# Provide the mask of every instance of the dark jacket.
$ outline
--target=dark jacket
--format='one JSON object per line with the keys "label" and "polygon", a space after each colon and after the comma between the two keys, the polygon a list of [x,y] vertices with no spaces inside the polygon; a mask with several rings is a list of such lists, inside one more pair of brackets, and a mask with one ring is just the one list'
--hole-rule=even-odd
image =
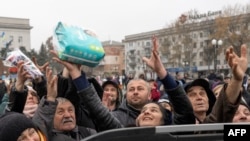
{"label": "dark jacket", "polygon": [[[125,100],[120,107],[115,111],[111,112],[111,115],[109,112],[102,104],[96,93],[94,88],[92,86],[87,88],[80,91],[79,93],[80,97],[85,104],[89,111],[91,111],[91,115],[92,114],[96,116],[94,118],[100,130],[105,130],[118,128],[125,127],[133,125],[135,125],[135,121],[140,112],[139,110],[134,109],[126,104]],[[178,87],[174,89],[170,90],[166,90],[169,94],[170,100],[172,100],[175,113],[174,120],[174,124],[193,124],[195,123],[195,119],[190,101],[188,99],[182,86],[178,85]]]}
{"label": "dark jacket", "polygon": [[[6,109],[6,113],[4,114],[10,113],[8,112],[12,112],[23,113],[24,105],[25,107],[26,100],[28,93],[28,89],[25,85],[24,90],[23,92],[17,92],[14,86],[13,86],[10,93],[9,98],[9,103]],[[36,117],[33,121],[34,116],[32,119],[32,122],[36,125],[37,129],[39,129],[44,135],[48,140],[49,138],[49,132],[47,132],[47,130],[48,126],[51,126],[49,125],[43,125],[38,122],[37,123]]]}
{"label": "dark jacket", "polygon": [[179,83],[178,86],[176,88],[169,90],[170,89],[165,89],[165,91],[168,95],[168,97],[172,105],[174,110],[174,115],[173,113],[174,118],[173,120],[173,124],[194,124],[195,122],[195,117],[193,111],[193,109],[191,103],[188,98],[184,89]]}
{"label": "dark jacket", "polygon": [[38,109],[34,117],[33,116],[33,121],[47,127],[47,131],[49,134],[50,141],[61,141],[62,139],[64,140],[71,141],[69,140],[79,141],[84,138],[93,134],[97,132],[92,129],[80,126],[76,126],[76,128],[69,132],[58,131],[53,128],[53,122],[54,116],[58,102],[57,104],[57,101],[53,102],[45,100],[45,97],[43,97],[40,102],[39,105]]}
{"label": "dark jacket", "polygon": [[241,93],[239,96],[235,104],[230,103],[226,94],[226,89],[227,85],[225,84],[222,90],[213,107],[212,111],[205,119],[202,123],[228,123],[232,122],[234,116],[236,111],[237,111],[239,105],[241,100]]}
{"label": "dark jacket", "polygon": [[125,127],[135,126],[135,120],[140,113],[140,110],[138,110],[134,108],[133,107],[128,105],[126,100],[124,100],[120,106],[119,106],[117,110],[111,112],[115,118],[116,117],[119,120],[121,124]]}
{"label": "dark jacket", "polygon": [[23,92],[20,92],[16,91],[16,89],[14,85],[11,89],[9,97],[9,101],[7,110],[10,111],[14,111],[19,113],[23,113],[24,105],[25,107],[26,100],[28,93],[28,89],[25,85]]}
{"label": "dark jacket", "polygon": [[0,82],[0,101],[1,101],[4,95],[7,91],[6,85],[4,81],[2,79],[1,81],[3,82]]}
{"label": "dark jacket", "polygon": [[1,101],[0,99],[0,116],[5,113],[6,106],[8,105],[9,98],[9,94],[6,93],[2,99]]}
{"label": "dark jacket", "polygon": [[119,128],[123,127],[123,126],[119,120],[112,114],[111,114],[107,108],[103,106],[101,101],[92,85],[91,85],[85,89],[81,90],[79,93],[79,95],[81,99],[85,104],[87,109],[92,112],[91,113],[92,115],[96,115],[93,118],[98,126],[99,131],[100,131]]}
{"label": "dark jacket", "polygon": [[[66,98],[71,101],[75,108],[76,117],[76,121],[77,125],[85,127],[90,127],[88,128],[96,129],[96,126],[91,117],[91,116],[85,106],[84,103],[79,100],[79,95],[78,97],[77,91],[73,83],[71,78],[66,78],[61,75],[63,73],[59,73],[58,75],[57,73],[58,79],[58,96],[56,97],[62,97]],[[39,83],[33,83],[35,91],[36,89],[38,94],[41,97],[47,95],[46,79],[43,76],[43,81]]]}

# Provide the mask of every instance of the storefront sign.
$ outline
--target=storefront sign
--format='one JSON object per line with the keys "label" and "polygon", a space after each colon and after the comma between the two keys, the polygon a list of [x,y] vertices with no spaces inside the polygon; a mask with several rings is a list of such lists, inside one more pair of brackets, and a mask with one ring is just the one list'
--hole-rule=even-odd
{"label": "storefront sign", "polygon": [[191,19],[195,20],[199,19],[213,16],[217,16],[223,13],[221,12],[223,11],[209,11],[206,13],[201,14],[189,15],[189,21]]}

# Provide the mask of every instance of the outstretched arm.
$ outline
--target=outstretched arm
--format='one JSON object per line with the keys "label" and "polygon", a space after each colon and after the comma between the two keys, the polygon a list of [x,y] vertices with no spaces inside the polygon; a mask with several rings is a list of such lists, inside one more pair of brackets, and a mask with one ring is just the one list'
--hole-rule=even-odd
{"label": "outstretched arm", "polygon": [[160,59],[158,51],[158,44],[157,39],[155,36],[152,38],[153,46],[151,56],[149,59],[145,57],[143,57],[143,61],[145,61],[147,65],[155,71],[163,84],[166,92],[168,93],[169,97],[169,99],[173,105],[174,111],[175,112],[174,121],[175,124],[191,124],[195,123],[195,118],[194,116],[192,107],[190,102],[182,86],[178,85],[178,84],[173,77],[169,74],[168,74],[166,69],[165,69],[163,64]]}
{"label": "outstretched arm", "polygon": [[65,61],[59,59],[57,55],[54,51],[50,52],[53,53],[55,57],[53,59],[66,67],[78,91],[78,93],[82,102],[84,103],[88,110],[93,116],[93,119],[98,123],[95,125],[98,125],[98,129],[102,131],[104,130],[118,128],[122,127],[121,123],[105,108],[101,102],[101,101],[97,94],[95,89],[90,85],[84,73],[81,72],[79,65],[75,64]]}
{"label": "outstretched arm", "polygon": [[246,45],[242,45],[241,48],[241,55],[239,56],[234,52],[233,47],[228,48],[226,51],[226,59],[232,71],[233,75],[233,76],[229,83],[228,82],[228,86],[226,89],[226,94],[230,103],[233,104],[235,104],[240,94],[240,93],[242,86],[243,79],[248,66],[247,53],[247,47]]}

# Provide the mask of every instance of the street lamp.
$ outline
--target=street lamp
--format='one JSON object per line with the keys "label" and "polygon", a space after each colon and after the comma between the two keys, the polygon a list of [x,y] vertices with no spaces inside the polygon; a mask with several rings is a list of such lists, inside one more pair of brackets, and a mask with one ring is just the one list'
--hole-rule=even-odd
{"label": "street lamp", "polygon": [[223,44],[223,41],[222,40],[218,40],[218,41],[215,39],[213,39],[212,42],[212,44],[214,48],[214,70],[216,74],[217,68],[217,48]]}
{"label": "street lamp", "polygon": [[185,72],[188,70],[187,66],[188,68],[189,62],[188,61],[184,61],[183,64],[184,68],[184,72]]}

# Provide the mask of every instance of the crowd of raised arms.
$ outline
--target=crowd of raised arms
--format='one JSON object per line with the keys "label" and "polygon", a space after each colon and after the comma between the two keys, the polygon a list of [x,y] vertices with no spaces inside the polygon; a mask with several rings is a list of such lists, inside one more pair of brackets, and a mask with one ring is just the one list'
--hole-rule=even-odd
{"label": "crowd of raised arms", "polygon": [[216,77],[199,78],[189,81],[174,78],[166,69],[160,59],[157,41],[153,38],[154,44],[150,58],[142,57],[143,61],[158,75],[157,79],[147,80],[142,75],[137,78],[128,78],[124,92],[116,81],[109,79],[102,83],[95,78],[88,78],[80,65],[61,60],[53,49],[49,52],[54,56],[53,60],[65,67],[57,74],[53,74],[48,62],[39,66],[36,61],[36,58],[32,58],[34,63],[44,75],[33,79],[27,70],[24,69],[24,61],[19,61],[17,65],[18,70],[16,81],[5,85],[3,80],[0,80],[1,85],[0,106],[0,141],[26,141],[30,140],[37,141],[79,141],[94,134],[107,130],[120,128],[158,126],[211,123],[250,122],[250,94],[245,84],[244,80],[248,66],[247,46],[242,44],[240,56],[234,52],[233,47],[228,47],[225,54],[225,58],[230,68],[232,74],[230,78],[216,79]]}

